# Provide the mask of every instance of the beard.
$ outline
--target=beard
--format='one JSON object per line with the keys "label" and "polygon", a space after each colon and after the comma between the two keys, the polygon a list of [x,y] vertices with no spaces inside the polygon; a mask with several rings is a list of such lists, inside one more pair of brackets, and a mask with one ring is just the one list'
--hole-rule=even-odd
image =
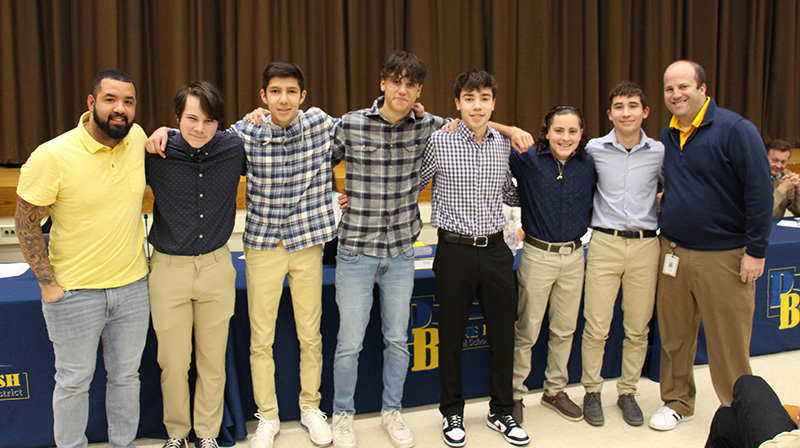
{"label": "beard", "polygon": [[[129,122],[127,116],[122,114],[110,114],[105,121],[101,120],[95,107],[93,111],[93,118],[98,127],[110,138],[114,140],[120,140],[126,136],[133,125],[133,122]],[[125,119],[125,124],[123,125],[111,124],[110,120],[117,117],[121,117]]]}

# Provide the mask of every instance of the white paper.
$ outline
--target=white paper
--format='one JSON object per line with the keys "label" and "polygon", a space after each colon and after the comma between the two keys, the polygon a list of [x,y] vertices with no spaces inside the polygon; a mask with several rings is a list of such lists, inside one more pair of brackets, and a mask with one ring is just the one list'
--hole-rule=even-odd
{"label": "white paper", "polygon": [[800,220],[796,219],[784,219],[780,221],[779,221],[777,225],[779,226],[795,228],[800,228]]}
{"label": "white paper", "polygon": [[24,262],[18,263],[4,263],[0,264],[0,278],[4,278],[17,277],[25,273],[29,268],[28,263]]}
{"label": "white paper", "polygon": [[416,259],[415,262],[415,268],[416,270],[425,269],[432,269],[434,258],[427,258],[423,259]]}

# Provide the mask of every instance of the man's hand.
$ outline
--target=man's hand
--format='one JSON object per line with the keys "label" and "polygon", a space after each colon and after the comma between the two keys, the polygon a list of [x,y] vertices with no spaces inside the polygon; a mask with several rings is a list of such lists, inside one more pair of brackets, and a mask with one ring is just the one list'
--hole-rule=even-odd
{"label": "man's hand", "polygon": [[529,133],[517,127],[512,127],[510,136],[512,147],[520,153],[525,153],[528,149],[534,145],[534,140],[533,136]]}
{"label": "man's hand", "polygon": [[443,125],[441,129],[451,134],[455,133],[458,129],[458,125],[461,121],[461,119],[457,118]]}
{"label": "man's hand", "polygon": [[255,109],[251,112],[245,115],[244,119],[253,124],[259,127],[263,125],[262,115],[269,115],[270,111],[268,109],[260,108],[260,107]]}
{"label": "man's hand", "polygon": [[42,300],[45,302],[53,302],[59,299],[64,296],[64,291],[59,285],[55,283],[47,285],[40,284],[42,295]]}
{"label": "man's hand", "polygon": [[756,258],[745,253],[742,258],[740,268],[740,279],[742,283],[754,281],[763,274],[765,265],[765,258]]}
{"label": "man's hand", "polygon": [[780,191],[785,195],[791,190],[794,189],[797,191],[800,191],[800,174],[796,173],[790,173],[782,178],[777,188]]}
{"label": "man's hand", "polygon": [[146,142],[146,152],[152,154],[159,154],[162,158],[166,158],[165,154],[165,150],[169,135],[169,128],[165,127],[160,127],[150,135]]}
{"label": "man's hand", "polygon": [[417,102],[412,105],[412,111],[413,111],[416,118],[423,118],[425,114],[425,109],[423,104],[418,102]]}
{"label": "man's hand", "polygon": [[346,194],[341,194],[338,199],[338,203],[340,207],[341,212],[344,213],[347,211],[348,205],[349,200]]}

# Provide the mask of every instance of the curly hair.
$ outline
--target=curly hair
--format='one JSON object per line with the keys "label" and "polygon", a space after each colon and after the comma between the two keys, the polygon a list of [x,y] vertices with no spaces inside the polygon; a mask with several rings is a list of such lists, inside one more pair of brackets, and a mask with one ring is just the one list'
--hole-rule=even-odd
{"label": "curly hair", "polygon": [[[562,105],[554,107],[548,111],[543,120],[540,132],[535,141],[537,154],[540,155],[543,150],[549,147],[549,141],[547,135],[556,115],[576,115],[579,120],[581,130],[585,129],[585,124],[584,119],[579,109],[569,106]],[[587,140],[585,133],[584,133],[575,151],[580,159],[585,159],[587,155],[585,147]]]}

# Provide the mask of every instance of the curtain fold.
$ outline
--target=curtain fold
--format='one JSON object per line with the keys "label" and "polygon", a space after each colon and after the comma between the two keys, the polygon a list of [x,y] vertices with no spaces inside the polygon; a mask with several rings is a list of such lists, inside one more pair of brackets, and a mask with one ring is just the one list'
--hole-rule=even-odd
{"label": "curtain fold", "polygon": [[260,105],[261,73],[269,61],[290,60],[305,70],[308,96],[303,107],[319,106],[335,116],[371,105],[379,90],[379,69],[390,52],[404,49],[418,54],[429,68],[421,99],[427,111],[444,116],[455,116],[452,87],[456,74],[475,67],[492,71],[499,83],[495,120],[538,133],[543,114],[556,103],[577,106],[585,113],[587,136],[600,136],[612,128],[606,116],[608,90],[624,78],[641,84],[648,96],[652,113],[643,126],[648,134],[656,138],[669,118],[662,99],[662,74],[669,62],[685,57],[699,62],[708,72],[708,92],[723,106],[742,114],[757,125],[766,139],[783,138],[800,147],[800,8],[797,0],[651,0],[269,0],[116,0],[46,1],[0,0],[0,148],[0,164],[21,164],[39,144],[75,126],[86,105],[89,83],[95,74],[110,67],[125,70],[136,80],[138,96],[137,121],[149,132],[162,125],[175,126],[172,98],[179,87],[193,80],[206,80],[218,86],[226,97],[228,125]]}

